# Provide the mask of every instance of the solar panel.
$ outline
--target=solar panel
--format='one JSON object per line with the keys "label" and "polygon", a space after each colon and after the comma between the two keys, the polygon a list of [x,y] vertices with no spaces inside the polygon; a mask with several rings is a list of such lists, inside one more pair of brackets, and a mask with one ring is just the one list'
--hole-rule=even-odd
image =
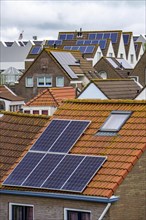
{"label": "solar panel", "polygon": [[48,42],[48,46],[49,45],[51,46],[55,44],[58,45],[62,45],[62,40],[49,40]]}
{"label": "solar panel", "polygon": [[128,34],[123,34],[123,36],[124,44],[127,45],[128,44],[130,35]]}
{"label": "solar panel", "polygon": [[109,39],[110,37],[110,33],[104,33],[103,35],[103,39]]}
{"label": "solar panel", "polygon": [[105,161],[107,159],[104,157],[98,157],[86,156],[84,160],[82,162],[72,174],[68,180],[64,184],[61,188],[63,190],[71,191],[82,192],[92,178],[95,174],[100,168]]}
{"label": "solar panel", "polygon": [[63,50],[64,49],[67,50],[71,50],[71,46],[64,46]]}
{"label": "solar panel", "polygon": [[96,38],[97,39],[102,39],[103,37],[103,33],[97,33]]}
{"label": "solar panel", "polygon": [[41,46],[37,46],[35,47],[34,47],[31,49],[30,54],[34,54],[32,55],[36,54],[40,54],[39,53],[41,50]]}
{"label": "solar panel", "polygon": [[62,134],[52,146],[49,150],[49,152],[56,152],[67,153],[79,138],[82,134],[89,124],[91,122],[87,121],[71,121],[66,128]]}
{"label": "solar panel", "polygon": [[72,45],[71,50],[79,50],[79,46],[73,46]]}
{"label": "solar panel", "polygon": [[96,39],[96,33],[91,33],[88,35],[88,39],[92,40],[95,39]]}
{"label": "solar panel", "polygon": [[73,40],[74,38],[74,34],[66,34],[66,40]]}
{"label": "solar panel", "polygon": [[80,46],[79,49],[81,53],[84,53],[86,49],[86,46]]}
{"label": "solar panel", "polygon": [[136,52],[138,48],[138,44],[134,44],[135,48],[135,50]]}
{"label": "solar panel", "polygon": [[105,49],[106,45],[106,42],[108,41],[104,40],[100,40],[99,43],[101,49]]}
{"label": "solar panel", "polygon": [[99,40],[93,40],[92,39],[91,44],[99,44]]}
{"label": "solar panel", "polygon": [[63,185],[71,175],[81,162],[83,160],[84,156],[67,155],[60,164],[54,171],[47,179],[42,186],[42,188],[57,189],[61,189],[61,188]]}
{"label": "solar panel", "polygon": [[22,184],[22,183],[25,179],[38,163],[43,157],[45,155],[41,153],[36,153],[28,152],[27,154],[18,165],[8,177],[4,182],[4,185],[11,185],[18,186]]}
{"label": "solar panel", "polygon": [[87,46],[85,52],[86,53],[93,53],[95,46]]}
{"label": "solar panel", "polygon": [[59,36],[59,40],[65,40],[66,38],[66,34],[60,34]]}
{"label": "solar panel", "polygon": [[35,143],[32,147],[31,150],[40,151],[48,151],[51,147],[54,142],[55,142],[59,135],[61,135],[62,132],[70,122],[69,120],[52,120],[48,127],[46,129]]}
{"label": "solar panel", "polygon": [[119,33],[113,32],[115,33],[111,33],[111,38],[110,36],[112,43],[116,43],[117,42],[118,34]]}
{"label": "solar panel", "polygon": [[91,44],[91,40],[86,40],[85,39],[84,44],[87,45]]}
{"label": "solar panel", "polygon": [[76,43],[76,45],[83,45],[84,44],[84,40],[77,40]]}
{"label": "solar panel", "polygon": [[22,185],[24,186],[39,187],[40,187],[47,178],[53,171],[56,167],[61,161],[64,157],[64,155],[60,154],[46,154],[46,155],[37,166],[33,171],[25,180]]}

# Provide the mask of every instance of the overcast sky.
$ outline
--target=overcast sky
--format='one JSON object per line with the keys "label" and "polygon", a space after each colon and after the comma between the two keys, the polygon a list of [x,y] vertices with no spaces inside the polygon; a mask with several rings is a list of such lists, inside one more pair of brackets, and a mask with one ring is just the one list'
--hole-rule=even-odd
{"label": "overcast sky", "polygon": [[11,41],[18,40],[19,35],[23,30],[23,40],[32,40],[32,36],[36,36],[40,39],[57,39],[58,33],[60,31],[73,31],[78,30],[82,27],[82,30],[115,30],[132,31],[135,35],[140,34],[146,34],[146,0],[98,0],[93,1],[89,0],[88,1],[84,0],[77,1],[77,0],[72,1],[68,0],[64,1],[60,0],[56,1],[50,0],[32,0],[34,1],[26,0],[0,0],[1,19],[0,23],[1,35],[1,40],[13,40]]}

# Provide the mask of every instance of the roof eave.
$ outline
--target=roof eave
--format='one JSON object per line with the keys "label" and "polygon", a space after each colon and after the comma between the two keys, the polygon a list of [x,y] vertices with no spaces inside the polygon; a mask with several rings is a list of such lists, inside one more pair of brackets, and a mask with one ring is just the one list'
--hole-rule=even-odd
{"label": "roof eave", "polygon": [[115,202],[119,200],[119,197],[117,196],[113,196],[109,198],[105,197],[88,196],[80,195],[76,195],[56,193],[52,193],[38,192],[23,191],[13,190],[9,190],[1,189],[0,192],[0,194],[14,195],[23,196],[41,197],[48,198],[61,199],[76,200],[81,201],[94,202],[107,203],[111,203]]}

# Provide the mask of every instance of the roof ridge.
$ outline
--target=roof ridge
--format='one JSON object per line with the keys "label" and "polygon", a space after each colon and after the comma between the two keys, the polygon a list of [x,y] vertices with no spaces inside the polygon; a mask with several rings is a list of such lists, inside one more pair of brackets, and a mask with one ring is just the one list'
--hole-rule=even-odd
{"label": "roof ridge", "polygon": [[117,104],[115,103],[128,104],[146,104],[146,100],[132,100],[128,99],[130,100],[126,99],[112,99],[108,100],[108,99],[103,100],[99,99],[73,99],[69,100],[64,100],[63,103],[108,103],[106,104],[112,103]]}

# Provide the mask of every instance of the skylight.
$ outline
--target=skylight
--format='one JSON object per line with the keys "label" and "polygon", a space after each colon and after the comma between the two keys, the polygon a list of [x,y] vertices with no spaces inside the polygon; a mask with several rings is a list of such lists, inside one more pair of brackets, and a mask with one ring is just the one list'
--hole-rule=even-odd
{"label": "skylight", "polygon": [[102,132],[115,132],[119,131],[126,121],[127,121],[131,114],[131,111],[112,111],[111,113],[105,122],[101,127],[99,131]]}

